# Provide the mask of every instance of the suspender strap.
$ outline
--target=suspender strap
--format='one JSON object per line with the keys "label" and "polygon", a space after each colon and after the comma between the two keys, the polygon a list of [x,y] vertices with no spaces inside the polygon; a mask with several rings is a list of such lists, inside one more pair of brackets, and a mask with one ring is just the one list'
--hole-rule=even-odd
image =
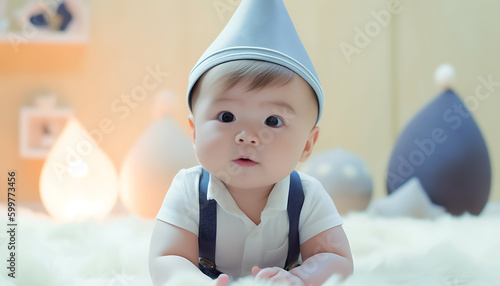
{"label": "suspender strap", "polygon": [[216,273],[215,258],[216,239],[217,219],[217,206],[215,200],[207,200],[207,192],[210,175],[206,170],[202,169],[202,173],[200,178],[199,187],[199,236],[198,240],[199,244],[199,255],[200,259],[199,263],[199,267],[205,274],[214,279],[217,278],[220,272]]}
{"label": "suspender strap", "polygon": [[[216,270],[215,258],[216,242],[217,218],[217,205],[215,200],[207,200],[207,192],[210,174],[202,169],[199,185],[199,236],[198,240],[199,244],[199,267],[202,272],[213,279],[217,278],[221,272]],[[289,270],[297,266],[300,253],[299,224],[300,214],[304,200],[304,195],[302,185],[299,174],[294,170],[290,175],[290,184],[287,209],[289,220],[289,246],[288,253],[284,269]]]}
{"label": "suspender strap", "polygon": [[299,174],[294,170],[290,175],[290,185],[288,197],[288,202],[287,209],[289,220],[289,245],[288,254],[285,265],[285,270],[289,270],[299,265],[298,260],[300,253],[299,226],[300,213],[303,205],[304,199],[304,194],[301,181]]}

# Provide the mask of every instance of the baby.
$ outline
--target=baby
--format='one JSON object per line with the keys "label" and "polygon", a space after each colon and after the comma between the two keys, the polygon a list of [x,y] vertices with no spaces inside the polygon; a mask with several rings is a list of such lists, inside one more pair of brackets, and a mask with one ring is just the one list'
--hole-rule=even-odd
{"label": "baby", "polygon": [[[297,67],[294,58],[280,52],[282,60],[265,54],[276,49],[262,48],[262,40],[272,28],[268,26],[248,25],[258,30],[260,44],[254,46],[238,43],[227,27],[194,68],[190,76],[190,87],[188,92],[189,118],[196,153],[200,166],[180,171],[174,179],[158,214],[150,245],[150,271],[154,285],[171,285],[179,277],[197,277],[203,285],[228,285],[230,280],[252,275],[257,279],[268,279],[272,281],[285,281],[292,285],[322,285],[333,273],[346,277],[352,273],[353,264],[348,242],[341,225],[342,221],[331,199],[318,181],[307,175],[293,171],[297,163],[305,161],[311,154],[319,133],[317,124],[322,110],[323,96],[311,64],[306,61],[305,68]],[[234,25],[240,21],[250,24],[256,11],[288,15],[281,0],[244,0],[227,26]],[[239,33],[244,35],[245,42],[255,32],[237,24]],[[216,44],[222,35],[224,46],[230,41],[230,47],[221,47]],[[232,44],[238,51],[229,56]],[[225,56],[213,51],[214,44]],[[286,16],[278,19],[288,25]],[[279,45],[289,46],[285,39]],[[275,27],[281,34],[284,27]]]}

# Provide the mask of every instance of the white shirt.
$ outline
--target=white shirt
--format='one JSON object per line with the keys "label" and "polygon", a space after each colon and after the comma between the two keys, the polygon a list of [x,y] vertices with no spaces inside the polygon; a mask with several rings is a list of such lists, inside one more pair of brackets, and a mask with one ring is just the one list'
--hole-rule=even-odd
{"label": "white shirt", "polygon": [[[216,259],[217,269],[235,278],[250,275],[252,266],[267,267],[284,267],[288,251],[288,232],[289,228],[287,208],[289,185],[289,176],[275,184],[269,196],[268,201],[261,215],[261,222],[258,226],[248,218],[239,208],[222,181],[211,175],[207,191],[207,199],[215,199],[218,205],[217,210],[217,220]],[[159,211],[157,219],[187,230],[198,236],[199,212],[199,181],[201,174],[201,165],[187,169],[183,169],[175,177]],[[304,195],[304,201],[299,220],[299,236],[301,244],[323,231],[342,224],[341,218],[332,200],[319,181],[310,176],[299,172],[303,187]]]}

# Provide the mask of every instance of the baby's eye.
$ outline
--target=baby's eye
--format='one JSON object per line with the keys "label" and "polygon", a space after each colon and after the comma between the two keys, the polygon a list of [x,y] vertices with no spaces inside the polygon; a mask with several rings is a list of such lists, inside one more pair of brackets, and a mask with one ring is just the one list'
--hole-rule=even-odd
{"label": "baby's eye", "polygon": [[265,120],[265,124],[271,127],[279,127],[283,125],[284,124],[282,120],[282,119],[277,116],[270,116]]}
{"label": "baby's eye", "polygon": [[223,111],[225,112],[221,112],[218,116],[218,120],[221,120],[219,121],[227,123],[230,122],[235,121],[235,117],[231,112]]}

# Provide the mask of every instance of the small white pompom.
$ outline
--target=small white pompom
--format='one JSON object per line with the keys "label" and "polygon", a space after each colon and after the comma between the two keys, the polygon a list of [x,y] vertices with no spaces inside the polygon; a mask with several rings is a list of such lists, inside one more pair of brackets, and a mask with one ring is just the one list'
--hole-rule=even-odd
{"label": "small white pompom", "polygon": [[434,78],[437,85],[437,86],[443,90],[450,88],[452,84],[455,80],[455,70],[452,65],[448,64],[441,64],[436,70],[434,74]]}
{"label": "small white pompom", "polygon": [[177,98],[174,93],[171,92],[166,90],[164,90],[157,93],[154,104],[152,108],[152,115],[154,119],[158,119],[163,117],[171,113],[177,109],[178,107],[179,109]]}

